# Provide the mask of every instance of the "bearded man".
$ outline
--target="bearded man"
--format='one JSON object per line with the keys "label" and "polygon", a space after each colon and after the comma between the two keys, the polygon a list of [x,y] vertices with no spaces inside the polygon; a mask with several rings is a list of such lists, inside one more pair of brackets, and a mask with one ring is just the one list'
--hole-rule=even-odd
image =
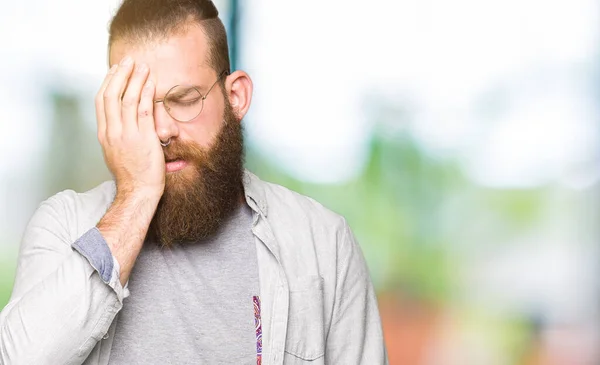
{"label": "bearded man", "polygon": [[11,299],[0,315],[0,363],[8,365],[45,365],[82,364],[91,365],[180,364],[386,364],[387,360],[375,294],[361,250],[345,220],[309,198],[265,182],[244,169],[241,121],[251,105],[252,81],[244,71],[230,72],[227,36],[215,5],[209,0],[124,0],[110,24],[109,51],[110,69],[96,97],[98,137],[108,167],[114,178],[83,194],[66,189],[42,203],[30,221],[22,240],[16,279]]}

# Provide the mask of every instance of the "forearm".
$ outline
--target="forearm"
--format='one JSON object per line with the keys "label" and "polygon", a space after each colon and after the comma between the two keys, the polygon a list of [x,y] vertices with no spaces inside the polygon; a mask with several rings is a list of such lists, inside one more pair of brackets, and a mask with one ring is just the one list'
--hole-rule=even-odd
{"label": "forearm", "polygon": [[141,249],[151,221],[157,206],[160,199],[160,195],[152,192],[142,192],[138,193],[117,194],[113,203],[104,216],[96,226],[104,238],[112,254],[118,262],[120,267],[120,281],[122,285],[125,285]]}
{"label": "forearm", "polygon": [[122,308],[123,290],[116,277],[111,283],[105,283],[83,256],[74,251],[50,274],[20,297],[14,298],[3,311],[0,317],[0,364],[81,364],[98,341],[104,336],[118,311]]}

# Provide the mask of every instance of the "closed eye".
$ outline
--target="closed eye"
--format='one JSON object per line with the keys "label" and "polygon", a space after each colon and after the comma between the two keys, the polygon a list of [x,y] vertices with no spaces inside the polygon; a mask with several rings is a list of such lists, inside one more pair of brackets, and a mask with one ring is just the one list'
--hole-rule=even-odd
{"label": "closed eye", "polygon": [[188,99],[178,99],[170,98],[167,102],[173,106],[191,106],[195,105],[201,101],[203,97],[196,97],[198,98]]}

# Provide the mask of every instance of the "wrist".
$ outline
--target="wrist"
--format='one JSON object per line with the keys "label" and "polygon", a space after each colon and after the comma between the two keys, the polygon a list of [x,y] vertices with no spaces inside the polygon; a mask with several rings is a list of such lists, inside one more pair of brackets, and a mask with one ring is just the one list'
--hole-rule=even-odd
{"label": "wrist", "polygon": [[120,185],[118,185],[117,188],[115,200],[121,201],[142,202],[147,202],[151,203],[154,202],[158,203],[164,192],[164,187],[135,187]]}

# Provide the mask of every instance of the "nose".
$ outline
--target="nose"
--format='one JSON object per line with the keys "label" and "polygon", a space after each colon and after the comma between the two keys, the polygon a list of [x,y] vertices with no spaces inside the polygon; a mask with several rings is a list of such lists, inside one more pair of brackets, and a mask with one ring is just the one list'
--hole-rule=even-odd
{"label": "nose", "polygon": [[155,127],[157,134],[161,141],[166,141],[177,138],[179,134],[179,129],[176,120],[173,119],[165,109],[164,103],[160,102],[155,102],[154,107],[154,115]]}

